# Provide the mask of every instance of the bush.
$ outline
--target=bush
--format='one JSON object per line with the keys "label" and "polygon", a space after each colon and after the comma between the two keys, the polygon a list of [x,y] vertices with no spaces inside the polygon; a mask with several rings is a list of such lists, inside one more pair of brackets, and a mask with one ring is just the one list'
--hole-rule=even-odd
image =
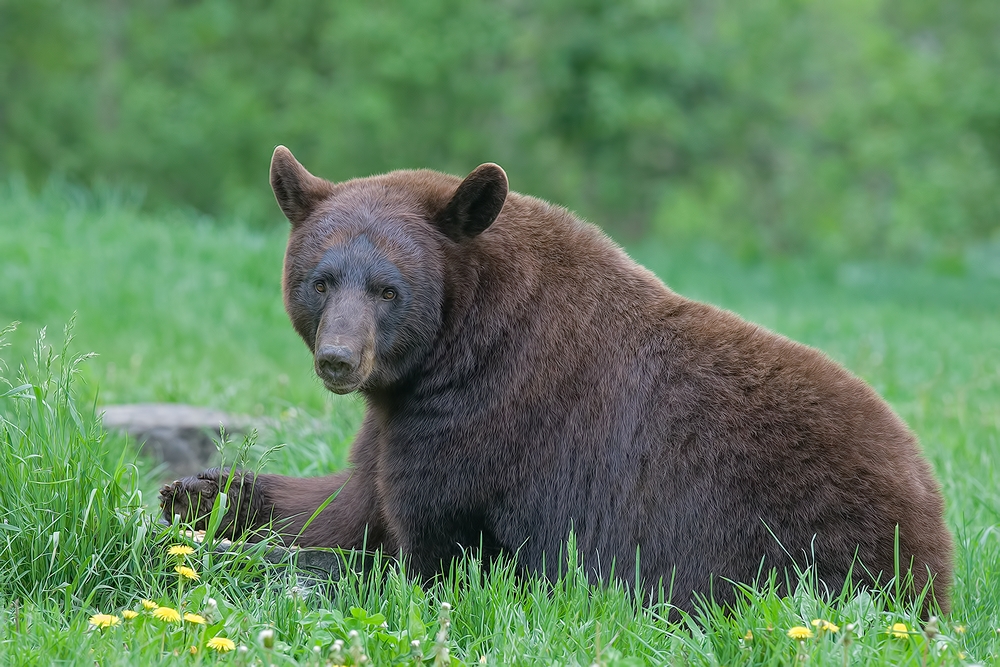
{"label": "bush", "polygon": [[792,0],[647,3],[643,0],[480,4],[441,0],[401,3],[332,3],[315,0],[125,3],[14,0],[0,6],[0,174],[24,172],[37,184],[56,171],[77,182],[131,183],[148,191],[148,204],[183,203],[203,211],[261,221],[279,219],[266,184],[266,165],[273,145],[285,142],[313,171],[336,180],[401,167],[430,167],[463,174],[482,161],[497,160],[510,171],[513,188],[558,201],[626,236],[712,239],[746,252],[824,251],[835,254],[956,254],[962,245],[996,235],[1000,218],[1000,98],[995,66],[1000,50],[992,28],[1000,19],[1000,4],[987,0],[943,4],[932,0],[809,3]]}

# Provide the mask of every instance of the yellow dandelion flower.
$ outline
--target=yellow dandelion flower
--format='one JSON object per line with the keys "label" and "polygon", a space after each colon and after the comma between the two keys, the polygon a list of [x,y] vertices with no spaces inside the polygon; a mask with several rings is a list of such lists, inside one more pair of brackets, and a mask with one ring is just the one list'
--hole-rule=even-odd
{"label": "yellow dandelion flower", "polygon": [[177,623],[181,621],[181,616],[177,610],[169,607],[157,607],[152,613],[153,617],[159,620],[170,623]]}
{"label": "yellow dandelion flower", "polygon": [[235,649],[235,644],[231,639],[216,636],[210,639],[207,643],[208,648],[214,649],[216,652],[225,653]]}
{"label": "yellow dandelion flower", "polygon": [[198,650],[199,649],[195,646],[191,646],[189,649],[190,654],[194,655],[197,654]]}
{"label": "yellow dandelion flower", "polygon": [[145,599],[141,599],[141,606],[147,611],[151,611],[156,609],[159,605],[151,600]]}
{"label": "yellow dandelion flower", "polygon": [[206,625],[206,619],[202,616],[197,614],[191,613],[185,613],[183,617],[185,621],[193,624],[197,624]]}
{"label": "yellow dandelion flower", "polygon": [[131,620],[135,618],[139,615],[136,611],[128,609],[122,610],[122,615],[125,620]]}
{"label": "yellow dandelion flower", "polygon": [[964,634],[966,631],[966,627],[963,625],[956,625],[954,628],[955,632],[959,634]]}
{"label": "yellow dandelion flower", "polygon": [[168,555],[174,556],[183,557],[190,555],[194,553],[194,549],[187,545],[172,545],[168,550]]}
{"label": "yellow dandelion flower", "polygon": [[743,635],[743,639],[746,641],[752,641],[754,637],[753,638],[753,634],[751,630],[748,630],[744,636]]}
{"label": "yellow dandelion flower", "polygon": [[103,629],[114,626],[120,623],[120,619],[117,615],[103,614],[96,614],[90,617],[89,622],[92,626]]}
{"label": "yellow dandelion flower", "polygon": [[833,623],[824,619],[812,619],[811,625],[821,631],[835,633],[839,631],[840,627]]}
{"label": "yellow dandelion flower", "polygon": [[808,628],[804,626],[794,626],[787,631],[787,635],[792,639],[801,641],[813,637],[813,632]]}
{"label": "yellow dandelion flower", "polygon": [[185,566],[176,566],[175,570],[181,577],[195,581],[199,580],[199,574],[193,569],[189,567]]}
{"label": "yellow dandelion flower", "polygon": [[905,623],[897,622],[892,625],[886,632],[894,637],[904,639],[909,636],[909,631]]}

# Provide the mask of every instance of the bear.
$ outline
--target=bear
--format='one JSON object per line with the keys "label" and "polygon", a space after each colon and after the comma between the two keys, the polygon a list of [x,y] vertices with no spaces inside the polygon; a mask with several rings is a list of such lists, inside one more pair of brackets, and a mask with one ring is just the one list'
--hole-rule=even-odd
{"label": "bear", "polygon": [[703,598],[732,604],[736,587],[775,570],[779,584],[807,569],[824,590],[837,594],[847,582],[860,587],[884,584],[901,569],[900,591],[913,600],[931,583],[924,603],[948,611],[954,548],[943,518],[943,496],[913,433],[871,387],[819,351],[771,332],[727,311],[677,295],[600,231],[563,208],[509,190],[506,173],[494,163],[482,164],[463,179],[427,170],[406,170],[336,183],[313,176],[281,145],[273,153],[269,180],[280,208],[291,225],[282,278],[283,303],[294,328],[312,352],[315,373],[331,393],[360,392],[367,408],[344,472],[310,479],[216,469],[166,485],[160,492],[164,517],[201,525],[221,487],[231,494],[222,534],[232,538],[267,525],[295,545],[379,550],[403,557],[411,571],[430,581],[465,551],[474,550],[487,563],[505,553],[523,575],[556,578],[570,535],[593,581],[615,578],[648,597],[664,589],[675,607],[689,611]]}

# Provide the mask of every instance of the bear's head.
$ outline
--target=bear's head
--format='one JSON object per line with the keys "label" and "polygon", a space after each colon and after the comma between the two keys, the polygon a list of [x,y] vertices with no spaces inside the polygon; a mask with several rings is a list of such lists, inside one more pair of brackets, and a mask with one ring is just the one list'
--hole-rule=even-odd
{"label": "bear's head", "polygon": [[399,171],[335,184],[310,174],[284,146],[277,146],[271,159],[270,180],[277,202],[292,226],[284,263],[283,290],[285,308],[295,328],[314,354],[315,371],[329,391],[340,394],[385,389],[409,376],[430,350],[441,326],[448,293],[448,258],[474,240],[494,222],[506,201],[508,186],[506,174],[495,164],[482,164],[464,180],[430,171]]}

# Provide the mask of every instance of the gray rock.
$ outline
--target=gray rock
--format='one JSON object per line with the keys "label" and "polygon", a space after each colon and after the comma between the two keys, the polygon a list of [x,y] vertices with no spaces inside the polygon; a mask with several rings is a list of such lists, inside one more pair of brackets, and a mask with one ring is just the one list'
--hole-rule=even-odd
{"label": "gray rock", "polygon": [[132,440],[141,445],[143,452],[168,465],[172,474],[178,477],[192,475],[210,466],[216,450],[213,438],[218,439],[220,426],[224,427],[227,433],[244,434],[252,425],[249,418],[231,415],[217,410],[181,404],[152,403],[107,406],[103,407],[103,422],[105,429],[126,433]]}

